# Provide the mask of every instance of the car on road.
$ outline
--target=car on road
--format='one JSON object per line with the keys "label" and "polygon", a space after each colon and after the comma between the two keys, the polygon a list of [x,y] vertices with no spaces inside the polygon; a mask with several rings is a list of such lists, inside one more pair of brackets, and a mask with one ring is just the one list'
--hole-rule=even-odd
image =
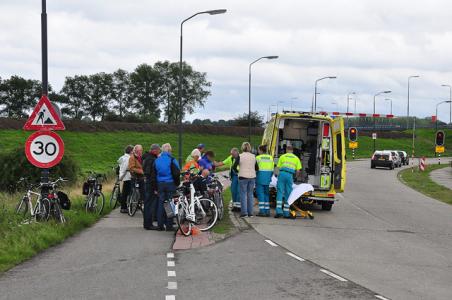
{"label": "car on road", "polygon": [[397,168],[402,166],[402,161],[400,155],[399,156],[398,151],[394,150],[384,150],[382,151],[391,152],[395,167]]}
{"label": "car on road", "polygon": [[401,158],[402,165],[409,165],[409,158],[406,152],[404,151],[397,151],[399,155]]}
{"label": "car on road", "polygon": [[373,169],[377,167],[390,168],[388,169],[392,170],[395,168],[395,161],[393,157],[393,155],[391,151],[375,151],[371,159],[371,168]]}

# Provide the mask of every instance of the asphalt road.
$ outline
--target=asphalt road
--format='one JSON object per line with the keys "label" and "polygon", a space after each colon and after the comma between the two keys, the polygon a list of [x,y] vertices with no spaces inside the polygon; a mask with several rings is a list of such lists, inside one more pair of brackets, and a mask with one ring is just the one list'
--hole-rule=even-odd
{"label": "asphalt road", "polygon": [[395,299],[452,299],[452,206],[429,198],[401,184],[397,178],[397,170],[370,169],[370,161],[356,161],[348,164],[347,183],[346,191],[330,213],[314,209],[315,219],[284,220],[269,218],[255,218],[250,220],[256,230],[263,235],[285,247],[294,253],[329,269],[337,274],[345,277],[388,298]]}

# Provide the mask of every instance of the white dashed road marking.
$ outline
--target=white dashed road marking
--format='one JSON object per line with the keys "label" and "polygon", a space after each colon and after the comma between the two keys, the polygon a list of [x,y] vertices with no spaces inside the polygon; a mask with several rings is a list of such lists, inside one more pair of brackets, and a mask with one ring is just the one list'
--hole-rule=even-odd
{"label": "white dashed road marking", "polygon": [[296,259],[301,262],[303,262],[306,260],[290,252],[286,252],[286,254]]}
{"label": "white dashed road marking", "polygon": [[265,242],[266,242],[272,246],[275,247],[279,246],[277,244],[270,240],[265,240]]}
{"label": "white dashed road marking", "polygon": [[177,282],[168,282],[168,289],[172,290],[176,290],[177,288]]}
{"label": "white dashed road marking", "polygon": [[167,258],[174,258],[174,253],[167,253]]}
{"label": "white dashed road marking", "polygon": [[384,297],[380,295],[375,295],[376,298],[382,300],[389,300],[389,299]]}
{"label": "white dashed road marking", "polygon": [[320,269],[320,271],[338,280],[343,282],[347,282],[348,280],[327,270],[323,269]]}
{"label": "white dashed road marking", "polygon": [[175,295],[166,295],[165,300],[175,300],[176,299]]}
{"label": "white dashed road marking", "polygon": [[167,267],[175,267],[175,262],[173,261],[167,261]]}
{"label": "white dashed road marking", "polygon": [[168,277],[176,277],[176,271],[174,271],[168,270],[167,273]]}

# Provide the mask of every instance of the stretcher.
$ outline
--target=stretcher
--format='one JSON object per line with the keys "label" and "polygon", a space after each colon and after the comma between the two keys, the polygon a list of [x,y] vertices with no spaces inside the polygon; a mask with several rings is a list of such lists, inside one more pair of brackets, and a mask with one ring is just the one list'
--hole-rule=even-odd
{"label": "stretcher", "polygon": [[[313,200],[310,200],[304,197],[314,191],[313,185],[304,183],[298,184],[294,183],[292,186],[292,191],[287,201],[290,206],[290,214],[294,219],[298,216],[302,218],[306,218],[313,219],[314,217],[313,213],[308,210],[309,205],[313,204]],[[277,177],[273,176],[271,181],[270,186],[276,188],[277,184]]]}

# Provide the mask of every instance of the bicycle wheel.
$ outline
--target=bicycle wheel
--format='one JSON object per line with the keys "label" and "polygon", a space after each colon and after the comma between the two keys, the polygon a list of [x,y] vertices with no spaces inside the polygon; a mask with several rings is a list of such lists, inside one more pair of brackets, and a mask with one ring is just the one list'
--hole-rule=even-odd
{"label": "bicycle wheel", "polygon": [[132,192],[129,196],[127,200],[128,214],[129,216],[133,217],[135,214],[138,208],[139,194],[137,190],[135,189],[134,188]]}
{"label": "bicycle wheel", "polygon": [[224,206],[222,193],[220,191],[216,191],[214,194],[214,201],[217,207],[218,211],[218,219],[221,220],[223,219],[224,213]]}
{"label": "bicycle wheel", "polygon": [[105,198],[102,192],[98,191],[99,192],[94,192],[89,195],[87,201],[85,205],[86,209],[86,212],[91,213],[96,213],[101,214],[104,206],[105,200]]}
{"label": "bicycle wheel", "polygon": [[15,210],[16,214],[21,215],[25,217],[28,211],[28,201],[29,201],[27,197],[25,196],[24,196],[17,205]]}
{"label": "bicycle wheel", "polygon": [[36,221],[46,221],[49,219],[50,213],[50,203],[49,199],[45,198],[44,199],[40,199],[37,203],[35,207],[34,212],[33,214],[36,219]]}
{"label": "bicycle wheel", "polygon": [[205,198],[201,198],[203,199],[199,199],[199,203],[195,203],[195,207],[196,225],[201,231],[206,231],[212,228],[216,224],[218,217],[218,210],[216,204],[212,200]]}
{"label": "bicycle wheel", "polygon": [[120,196],[120,189],[119,184],[115,184],[114,188],[111,194],[109,205],[110,205],[110,208],[115,209],[117,205],[119,196]]}
{"label": "bicycle wheel", "polygon": [[189,236],[191,235],[191,231],[192,223],[188,220],[186,218],[186,206],[185,202],[180,201],[177,205],[177,211],[176,218],[178,226],[178,228],[183,235],[185,236]]}
{"label": "bicycle wheel", "polygon": [[59,203],[58,202],[54,202],[56,203],[53,203],[53,214],[52,214],[56,221],[62,223],[62,224],[66,222],[66,220],[64,216],[63,212]]}

